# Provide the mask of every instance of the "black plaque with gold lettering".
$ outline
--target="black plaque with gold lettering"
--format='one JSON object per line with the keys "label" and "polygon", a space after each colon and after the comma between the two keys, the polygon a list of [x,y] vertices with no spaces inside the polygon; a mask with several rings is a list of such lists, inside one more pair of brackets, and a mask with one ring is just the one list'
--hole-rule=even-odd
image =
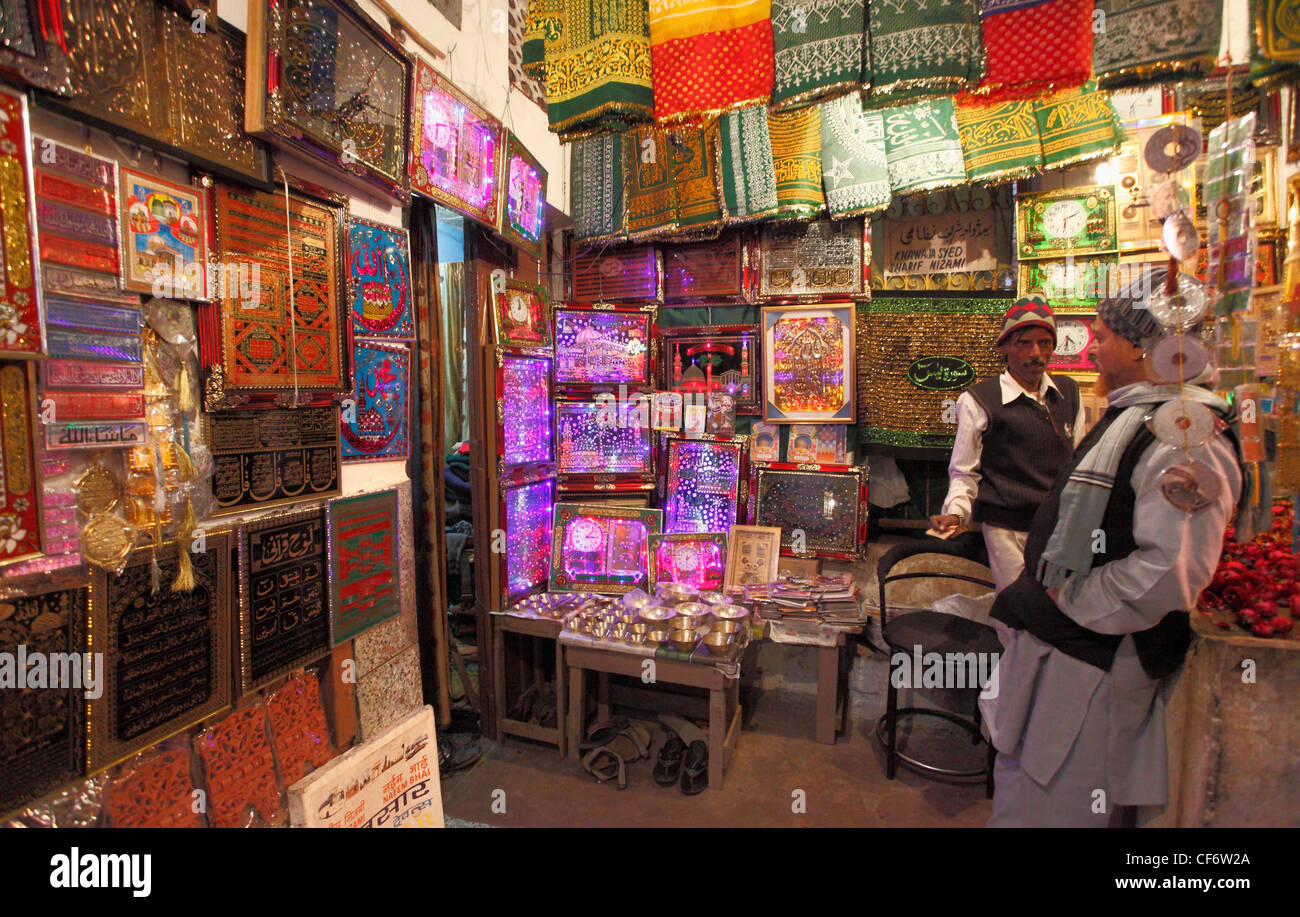
{"label": "black plaque with gold lettering", "polygon": [[12,677],[0,677],[0,812],[6,812],[84,773],[82,753],[85,699],[102,686],[102,672],[96,665],[88,673],[84,639],[87,589],[66,577],[54,583],[49,574],[11,581],[19,596],[0,600],[0,651]]}
{"label": "black plaque with gold lettering", "polygon": [[271,682],[280,675],[331,652],[325,516],[323,505],[275,514],[243,524],[240,529],[239,552],[240,592],[238,678],[238,693],[241,697]]}
{"label": "black plaque with gold lettering", "polygon": [[340,494],[340,473],[339,409],[332,406],[291,409],[252,410],[205,414],[209,446],[214,462],[213,476],[214,516]]}
{"label": "black plaque with gold lettering", "polygon": [[[179,568],[177,543],[135,548],[121,575],[94,568],[91,579],[89,643],[92,651],[104,653],[106,671],[102,696],[90,703],[89,767],[93,773],[221,711],[230,704],[231,533],[207,531],[199,545],[206,550],[191,553],[196,587],[187,592],[171,591]],[[153,591],[152,561],[155,555],[162,574],[158,592]]]}

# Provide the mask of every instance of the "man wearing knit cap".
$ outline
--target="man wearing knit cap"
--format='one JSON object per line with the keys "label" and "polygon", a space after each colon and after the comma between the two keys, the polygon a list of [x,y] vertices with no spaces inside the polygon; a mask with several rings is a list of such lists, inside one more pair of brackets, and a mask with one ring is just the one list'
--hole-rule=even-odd
{"label": "man wearing knit cap", "polygon": [[1045,370],[1056,347],[1055,314],[1041,297],[1031,297],[1018,299],[1007,312],[996,344],[1007,360],[1007,368],[997,377],[981,381],[962,394],[955,403],[958,426],[949,466],[950,484],[941,515],[931,516],[932,527],[945,537],[972,523],[981,524],[989,556],[989,564],[998,592],[1007,587],[1022,572],[1024,545],[1033,515],[1083,434],[1083,411],[1077,383],[1067,376],[1056,377]]}
{"label": "man wearing knit cap", "polygon": [[[1169,401],[1228,415],[1228,404],[1197,386],[1153,384],[1149,354],[1163,330],[1147,308],[1150,288],[1131,287],[1099,304],[1091,350],[1110,408],[1081,443],[1033,517],[1022,574],[995,599],[991,615],[1012,630],[998,666],[998,696],[981,698],[981,713],[997,752],[992,826],[1096,826],[1131,823],[1137,806],[1163,806],[1168,797],[1164,698],[1167,678],[1180,666],[1191,639],[1188,612],[1212,576],[1220,554],[1223,533],[1242,488],[1236,447],[1227,431],[1214,432],[1202,446],[1160,442],[1145,421],[1150,413]],[[1188,500],[1188,462],[1202,462],[1205,481],[1191,487],[1200,500]],[[1157,287],[1165,280],[1159,271],[1150,279]]]}

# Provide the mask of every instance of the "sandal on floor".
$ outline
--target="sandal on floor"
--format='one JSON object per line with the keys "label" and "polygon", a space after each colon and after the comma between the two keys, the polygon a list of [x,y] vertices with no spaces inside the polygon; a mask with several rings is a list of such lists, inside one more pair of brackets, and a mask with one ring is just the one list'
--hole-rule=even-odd
{"label": "sandal on floor", "polygon": [[681,788],[683,795],[697,795],[707,788],[708,782],[708,747],[706,742],[694,740],[686,751],[681,777]]}
{"label": "sandal on floor", "polygon": [[669,732],[667,740],[661,748],[653,772],[653,779],[658,786],[668,787],[677,783],[680,777],[687,746],[676,733]]}
{"label": "sandal on floor", "polygon": [[588,752],[582,759],[583,767],[601,783],[617,778],[617,785],[620,790],[625,789],[627,785],[625,765],[647,757],[651,740],[649,732],[641,725],[631,725],[612,738],[609,742]]}
{"label": "sandal on floor", "polygon": [[625,717],[619,716],[609,721],[595,724],[588,730],[587,737],[577,746],[580,751],[589,751],[604,745],[628,728],[630,721]]}

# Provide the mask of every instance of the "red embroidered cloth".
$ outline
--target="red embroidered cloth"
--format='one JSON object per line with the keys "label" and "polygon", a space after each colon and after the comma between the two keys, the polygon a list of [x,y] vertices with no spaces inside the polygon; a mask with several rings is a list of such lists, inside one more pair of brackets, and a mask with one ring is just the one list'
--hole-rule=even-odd
{"label": "red embroidered cloth", "polygon": [[1021,0],[986,0],[981,4],[982,38],[986,59],[984,79],[970,94],[982,103],[1029,98],[1082,85],[1090,77],[1093,48],[1092,22],[1095,0],[1051,0],[1025,3]]}

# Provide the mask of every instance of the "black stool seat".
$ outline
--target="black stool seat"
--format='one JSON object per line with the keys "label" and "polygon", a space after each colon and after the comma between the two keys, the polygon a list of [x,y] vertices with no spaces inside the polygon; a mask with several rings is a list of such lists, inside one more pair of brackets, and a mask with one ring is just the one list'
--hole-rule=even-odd
{"label": "black stool seat", "polygon": [[941,654],[973,652],[977,653],[998,654],[1002,648],[996,632],[991,626],[945,613],[930,611],[902,612],[889,621],[887,643],[893,651],[910,653],[919,644],[924,652],[936,652]]}

